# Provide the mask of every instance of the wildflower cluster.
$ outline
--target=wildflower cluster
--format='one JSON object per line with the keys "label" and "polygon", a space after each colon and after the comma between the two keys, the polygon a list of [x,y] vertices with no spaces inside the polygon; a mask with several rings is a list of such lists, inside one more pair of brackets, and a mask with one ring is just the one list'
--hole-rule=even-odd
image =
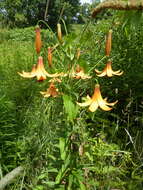
{"label": "wildflower cluster", "polygon": [[[35,32],[36,33],[35,40],[35,46],[36,52],[38,56],[37,64],[34,64],[32,68],[31,72],[27,72],[23,71],[22,72],[18,72],[19,75],[25,78],[37,78],[37,81],[43,81],[47,79],[48,78],[53,78],[48,81],[50,82],[49,86],[46,91],[42,92],[43,91],[39,92],[46,98],[50,97],[56,97],[61,94],[58,89],[55,85],[56,82],[61,83],[63,77],[67,77],[75,79],[91,79],[92,77],[85,73],[84,68],[77,64],[72,66],[65,74],[64,72],[58,73],[49,73],[45,68],[43,58],[40,54],[42,46],[41,33],[40,29],[41,30],[39,26],[37,26]],[[110,111],[112,108],[118,101],[113,102],[111,103],[107,102],[107,98],[103,99],[101,95],[100,89],[100,85],[96,83],[93,96],[91,98],[88,94],[85,102],[81,103],[77,102],[78,105],[82,107],[89,106],[89,111],[94,112],[96,111],[98,107],[105,111]],[[58,46],[62,46],[63,42],[64,42],[62,37],[61,26],[60,24],[57,24],[57,32],[58,44],[57,44],[53,47],[48,47],[47,52],[47,59],[49,68],[53,67],[52,62],[53,53],[54,49],[58,47]],[[96,68],[95,71],[96,72],[98,77],[102,77],[108,75],[106,76],[111,77],[114,75],[119,75],[119,76],[123,74],[123,71],[117,70],[119,71],[113,71],[112,68],[112,63],[110,59],[108,59],[107,63],[103,71],[98,71]],[[108,58],[110,55],[112,43],[112,30],[109,30],[106,40],[105,50],[105,54]],[[75,56],[78,62],[81,52],[80,48],[78,48]]]}

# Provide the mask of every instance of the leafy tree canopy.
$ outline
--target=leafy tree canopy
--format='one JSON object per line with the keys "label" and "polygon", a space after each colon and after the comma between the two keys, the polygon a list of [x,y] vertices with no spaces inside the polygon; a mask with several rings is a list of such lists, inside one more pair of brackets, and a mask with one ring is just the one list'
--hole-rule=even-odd
{"label": "leafy tree canopy", "polygon": [[11,27],[17,26],[19,27],[35,25],[36,24],[38,20],[45,20],[50,26],[54,28],[59,20],[62,18],[65,20],[66,24],[73,23],[76,18],[76,16],[79,11],[80,4],[79,0],[29,0],[1,0],[0,3],[0,8],[1,6],[0,13],[0,18],[7,24]]}

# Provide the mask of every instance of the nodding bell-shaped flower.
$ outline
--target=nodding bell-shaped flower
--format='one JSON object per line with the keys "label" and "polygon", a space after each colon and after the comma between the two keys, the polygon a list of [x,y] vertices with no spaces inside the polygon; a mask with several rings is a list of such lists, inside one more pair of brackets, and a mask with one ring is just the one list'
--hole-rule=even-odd
{"label": "nodding bell-shaped flower", "polygon": [[110,55],[112,44],[112,30],[109,30],[109,31],[106,38],[105,51],[105,55],[108,56]]}
{"label": "nodding bell-shaped flower", "polygon": [[40,92],[43,96],[47,98],[51,96],[54,97],[56,97],[60,94],[58,90],[55,86],[54,83],[51,82],[49,88],[48,87],[47,91],[43,92],[42,91]]}
{"label": "nodding bell-shaped flower", "polygon": [[86,74],[85,73],[83,68],[81,67],[79,66],[81,65],[77,65],[75,71],[74,68],[72,68],[71,77],[77,79],[89,79],[92,77]]}
{"label": "nodding bell-shaped flower", "polygon": [[53,78],[60,76],[64,74],[59,73],[59,74],[57,73],[53,74],[49,74],[45,69],[43,62],[43,60],[42,56],[39,56],[37,65],[36,66],[34,65],[31,72],[26,72],[22,71],[22,73],[20,73],[18,72],[19,75],[25,78],[31,78],[36,77],[38,81],[42,81],[46,79],[48,77],[55,77]]}
{"label": "nodding bell-shaped flower", "polygon": [[40,27],[38,26],[35,31],[36,33],[35,42],[35,46],[37,54],[39,54],[41,50],[42,44],[41,38]]}
{"label": "nodding bell-shaped flower", "polygon": [[109,60],[106,65],[104,69],[102,70],[104,71],[100,71],[96,69],[95,68],[95,72],[96,72],[98,77],[103,77],[107,75],[109,77],[113,77],[111,76],[118,75],[119,76],[123,74],[123,71],[117,70],[119,71],[113,71],[112,68],[112,62]]}
{"label": "nodding bell-shaped flower", "polygon": [[116,101],[112,103],[108,103],[106,98],[104,99],[102,98],[100,90],[100,86],[98,83],[95,87],[93,96],[91,97],[90,98],[87,94],[87,100],[83,103],[79,103],[77,102],[78,105],[82,107],[90,106],[89,107],[89,111],[94,112],[98,109],[99,106],[102,110],[106,111],[109,111],[113,109],[111,107],[115,105],[118,101]]}
{"label": "nodding bell-shaped flower", "polygon": [[58,39],[62,44],[62,37],[61,24],[58,23],[57,26],[57,31]]}

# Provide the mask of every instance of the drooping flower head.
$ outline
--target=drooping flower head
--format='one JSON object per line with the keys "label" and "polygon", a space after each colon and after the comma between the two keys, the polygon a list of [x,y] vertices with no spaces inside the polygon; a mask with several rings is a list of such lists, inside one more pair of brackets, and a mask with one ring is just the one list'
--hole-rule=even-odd
{"label": "drooping flower head", "polygon": [[87,94],[87,100],[83,103],[79,103],[77,102],[78,105],[82,107],[90,106],[89,107],[89,111],[94,112],[98,109],[99,106],[102,110],[106,111],[109,111],[113,109],[111,107],[115,105],[118,101],[116,101],[112,103],[108,103],[107,100],[108,99],[103,99],[101,95],[100,89],[100,85],[98,84],[96,85],[95,86],[94,93],[92,97],[89,97]]}
{"label": "drooping flower head", "polygon": [[100,71],[96,69],[95,68],[95,72],[96,72],[98,77],[103,77],[107,75],[109,77],[113,77],[111,76],[118,75],[119,76],[123,74],[123,71],[117,70],[119,71],[113,71],[112,68],[112,64],[111,60],[108,60],[108,61],[104,69],[102,70],[104,71]]}
{"label": "drooping flower head", "polygon": [[35,33],[36,32],[35,42],[35,46],[37,54],[39,54],[41,50],[42,44],[41,35],[40,31],[40,27],[38,27],[40,26],[36,27]]}
{"label": "drooping flower head", "polygon": [[85,73],[83,68],[79,65],[77,65],[75,69],[75,71],[73,67],[72,70],[71,74],[70,74],[72,78],[79,79],[89,79],[92,77],[86,74]]}
{"label": "drooping flower head", "polygon": [[43,61],[43,57],[41,56],[38,57],[38,62],[36,66],[34,65],[31,72],[26,72],[22,71],[22,73],[20,73],[18,72],[19,75],[25,78],[32,78],[36,77],[37,79],[37,81],[42,81],[46,79],[48,77],[53,77],[55,78],[60,76],[64,76],[64,74],[62,73],[57,74],[59,73],[57,73],[51,74],[46,71],[44,65]]}
{"label": "drooping flower head", "polygon": [[57,97],[59,95],[59,91],[58,90],[55,86],[54,83],[51,82],[49,88],[48,87],[47,91],[43,92],[42,91],[40,92],[43,96],[47,98],[51,96],[53,97]]}

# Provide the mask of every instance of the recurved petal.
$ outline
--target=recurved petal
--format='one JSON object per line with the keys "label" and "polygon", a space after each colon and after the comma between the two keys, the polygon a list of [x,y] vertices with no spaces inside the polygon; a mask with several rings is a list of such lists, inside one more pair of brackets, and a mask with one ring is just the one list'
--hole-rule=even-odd
{"label": "recurved petal", "polygon": [[82,107],[84,107],[88,106],[92,103],[92,99],[88,96],[88,97],[87,101],[86,101],[82,103],[77,102],[78,105]]}
{"label": "recurved petal", "polygon": [[96,75],[99,77],[107,76],[106,75],[106,70],[102,70],[104,71],[99,74]]}
{"label": "recurved petal", "polygon": [[94,112],[97,110],[98,106],[98,105],[97,101],[93,101],[89,107],[89,111]]}
{"label": "recurved petal", "polygon": [[114,75],[118,75],[119,76],[123,74],[123,71],[117,70],[119,71],[114,71],[113,73]]}
{"label": "recurved petal", "polygon": [[48,98],[49,96],[50,98],[50,93],[46,92],[44,92],[40,91],[40,92],[43,96]]}
{"label": "recurved petal", "polygon": [[57,73],[51,74],[45,71],[46,76],[51,77],[55,77],[53,78],[59,77],[68,76],[66,74],[62,73]]}
{"label": "recurved petal", "polygon": [[96,68],[95,71],[97,74],[101,74],[103,72],[98,70]]}
{"label": "recurved petal", "polygon": [[35,74],[34,74],[30,72],[26,72],[22,71],[22,73],[18,72],[18,74],[24,78],[31,78],[35,77]]}
{"label": "recurved petal", "polygon": [[119,101],[117,99],[115,102],[109,103],[106,101],[106,105],[113,106]]}
{"label": "recurved petal", "polygon": [[104,101],[98,101],[99,106],[102,110],[107,111],[113,110],[112,109],[112,108],[108,106],[106,101],[102,100]]}

